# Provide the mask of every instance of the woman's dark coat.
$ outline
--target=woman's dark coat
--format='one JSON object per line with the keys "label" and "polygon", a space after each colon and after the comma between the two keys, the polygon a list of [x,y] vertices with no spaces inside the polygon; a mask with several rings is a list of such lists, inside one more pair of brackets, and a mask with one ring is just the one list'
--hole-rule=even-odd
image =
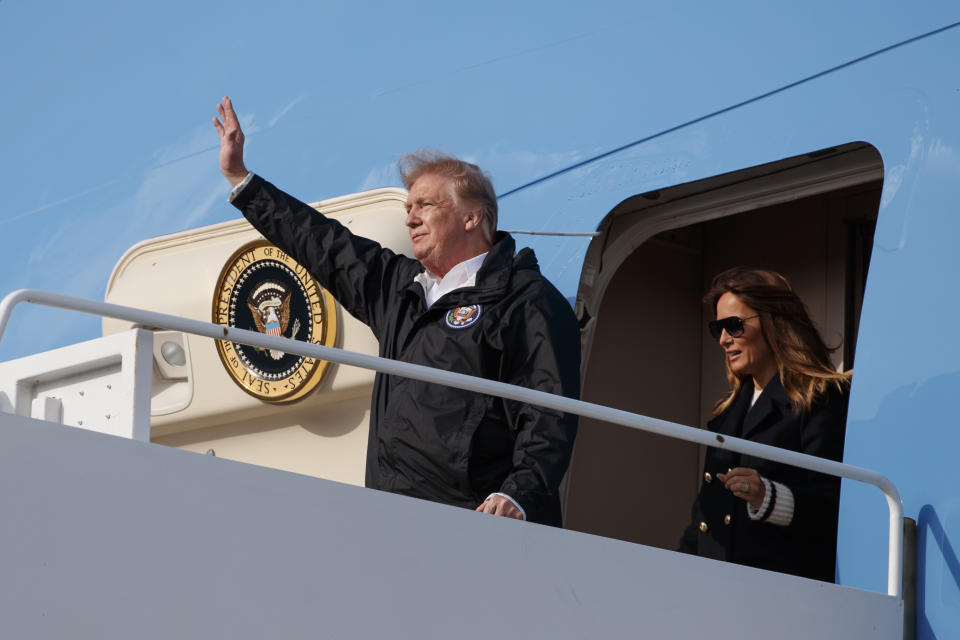
{"label": "woman's dark coat", "polygon": [[[682,536],[679,551],[826,581],[834,582],[840,479],[730,451],[708,448],[699,495],[692,506],[692,521]],[[715,433],[733,436],[838,461],[842,460],[848,396],[834,387],[816,402],[809,412],[795,413],[779,378],[775,375],[751,409],[750,402],[754,390],[752,380],[747,379],[734,402],[728,409],[708,423],[708,428]],[[788,527],[749,519],[745,501],[734,496],[716,476],[736,467],[754,468],[765,478],[782,483],[792,490],[795,500],[794,516]]]}

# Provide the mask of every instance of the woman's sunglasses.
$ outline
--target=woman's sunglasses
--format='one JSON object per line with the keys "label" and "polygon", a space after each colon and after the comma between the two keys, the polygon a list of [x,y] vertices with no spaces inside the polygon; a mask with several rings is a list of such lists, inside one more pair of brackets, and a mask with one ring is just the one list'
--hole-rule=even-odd
{"label": "woman's sunglasses", "polygon": [[744,331],[744,322],[750,319],[759,317],[759,314],[745,318],[734,316],[728,317],[708,323],[709,330],[711,335],[715,340],[719,341],[724,329],[733,338],[737,338],[743,335]]}

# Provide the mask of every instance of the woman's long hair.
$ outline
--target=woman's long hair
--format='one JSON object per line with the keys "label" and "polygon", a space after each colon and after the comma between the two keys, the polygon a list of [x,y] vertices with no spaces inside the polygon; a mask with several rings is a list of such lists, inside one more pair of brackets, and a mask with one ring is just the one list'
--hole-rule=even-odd
{"label": "woman's long hair", "polygon": [[[777,364],[781,383],[796,412],[809,411],[816,401],[832,386],[841,389],[849,383],[852,371],[841,373],[833,369],[828,355],[836,349],[827,347],[811,320],[804,304],[794,292],[786,278],[774,271],[736,267],[717,274],[703,300],[715,310],[721,295],[730,292],[758,314],[763,337],[772,352]],[[719,415],[731,405],[741,390],[743,379],[734,374],[727,359],[726,372],[732,390],[716,404],[713,415]]]}

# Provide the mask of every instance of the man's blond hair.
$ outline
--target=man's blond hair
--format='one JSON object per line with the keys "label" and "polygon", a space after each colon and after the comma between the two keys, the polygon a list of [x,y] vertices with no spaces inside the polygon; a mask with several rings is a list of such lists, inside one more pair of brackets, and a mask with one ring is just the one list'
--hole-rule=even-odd
{"label": "man's blond hair", "polygon": [[433,150],[421,150],[403,156],[397,163],[400,176],[406,188],[410,189],[417,179],[425,175],[438,175],[450,179],[453,187],[453,194],[458,203],[474,203],[479,206],[483,214],[482,228],[487,241],[492,244],[497,227],[498,213],[496,195],[489,176],[475,165]]}

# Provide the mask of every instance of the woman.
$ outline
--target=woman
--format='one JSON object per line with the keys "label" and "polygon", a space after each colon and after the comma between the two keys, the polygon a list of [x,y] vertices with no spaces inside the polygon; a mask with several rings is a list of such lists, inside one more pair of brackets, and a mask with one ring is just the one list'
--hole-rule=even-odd
{"label": "woman", "polygon": [[[713,306],[717,320],[709,323],[710,331],[724,352],[730,392],[718,402],[708,426],[711,431],[839,461],[842,457],[850,373],[837,373],[831,366],[828,349],[815,328],[803,304],[784,277],[772,271],[738,268],[717,275],[703,301]],[[840,479],[729,451],[708,448],[701,488],[692,510],[692,522],[681,538],[680,551],[832,582],[834,578]]]}

